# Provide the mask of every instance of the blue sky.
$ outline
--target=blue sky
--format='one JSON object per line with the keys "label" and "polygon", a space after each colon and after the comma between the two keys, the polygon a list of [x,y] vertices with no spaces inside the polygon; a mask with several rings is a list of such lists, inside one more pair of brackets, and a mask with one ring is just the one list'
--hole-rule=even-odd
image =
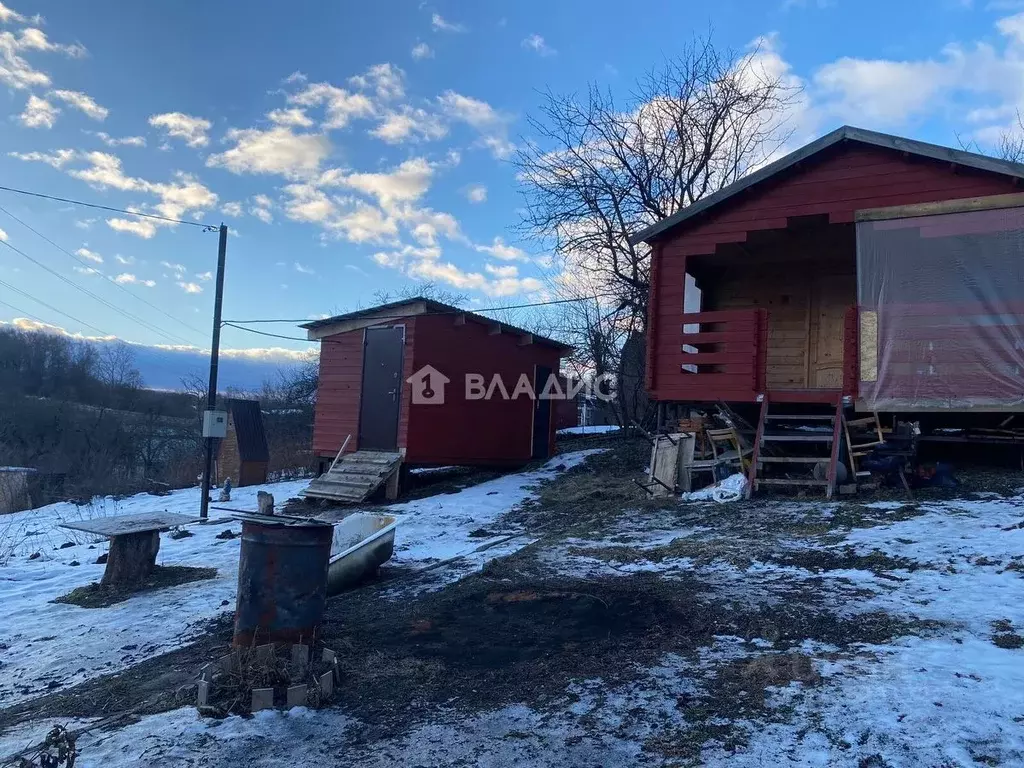
{"label": "blue sky", "polygon": [[[225,318],[310,317],[372,303],[372,292],[424,279],[467,294],[478,307],[539,298],[553,267],[537,245],[520,239],[514,230],[520,199],[508,156],[527,129],[524,118],[540,103],[539,90],[574,91],[595,81],[626,97],[634,81],[693,37],[713,29],[717,44],[743,52],[758,44],[760,63],[804,90],[790,120],[797,145],[845,122],[951,145],[960,137],[989,147],[1024,102],[1024,1],[720,0],[714,3],[574,1],[397,2],[37,3],[14,0],[0,7],[0,81],[3,85],[3,185],[230,226]],[[208,345],[217,235],[0,193],[0,204],[84,261],[76,262],[0,212],[8,242],[146,323],[126,318],[7,249],[0,250],[0,279],[109,334],[144,344]],[[0,317],[8,323],[30,315],[73,332],[97,333],[0,285]],[[228,328],[222,341],[235,354],[275,358],[308,345],[258,337]],[[122,291],[87,267],[120,281]],[[141,296],[177,321],[129,295]],[[287,324],[275,330],[300,335]]]}

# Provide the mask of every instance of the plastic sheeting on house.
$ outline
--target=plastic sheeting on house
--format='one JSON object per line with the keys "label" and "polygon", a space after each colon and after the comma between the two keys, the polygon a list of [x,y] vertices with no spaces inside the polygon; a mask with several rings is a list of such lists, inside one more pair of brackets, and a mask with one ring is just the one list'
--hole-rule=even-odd
{"label": "plastic sheeting on house", "polygon": [[859,332],[859,395],[867,407],[876,410],[974,409],[1024,406],[1024,208],[1012,208],[876,221],[857,222]]}

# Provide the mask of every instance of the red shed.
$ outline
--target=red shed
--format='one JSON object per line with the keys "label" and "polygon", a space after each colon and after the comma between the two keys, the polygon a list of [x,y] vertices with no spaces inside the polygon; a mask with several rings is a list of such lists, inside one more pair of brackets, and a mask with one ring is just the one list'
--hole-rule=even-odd
{"label": "red shed", "polygon": [[828,404],[833,410],[832,469],[836,462],[844,402],[870,412],[1024,410],[1024,195],[1019,194],[1024,165],[856,128],[842,127],[643,231],[633,239],[652,245],[646,384],[652,398],[662,404],[712,402],[761,403],[757,452],[770,403]]}
{"label": "red shed", "polygon": [[346,453],[357,451],[403,452],[406,465],[515,465],[550,456],[554,449],[555,409],[552,399],[531,397],[532,392],[556,393],[562,389],[548,380],[557,381],[561,358],[571,349],[567,345],[465,310],[425,298],[414,298],[304,324],[310,339],[321,340],[319,383],[312,447],[316,456],[332,460],[349,437]]}

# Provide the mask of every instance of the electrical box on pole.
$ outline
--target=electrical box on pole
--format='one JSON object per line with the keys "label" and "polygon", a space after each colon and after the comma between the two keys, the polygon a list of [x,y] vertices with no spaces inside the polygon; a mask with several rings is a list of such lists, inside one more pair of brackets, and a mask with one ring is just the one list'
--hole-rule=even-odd
{"label": "electrical box on pole", "polygon": [[226,411],[214,410],[206,410],[203,415],[203,427],[202,436],[205,438],[225,438],[227,433],[228,416]]}

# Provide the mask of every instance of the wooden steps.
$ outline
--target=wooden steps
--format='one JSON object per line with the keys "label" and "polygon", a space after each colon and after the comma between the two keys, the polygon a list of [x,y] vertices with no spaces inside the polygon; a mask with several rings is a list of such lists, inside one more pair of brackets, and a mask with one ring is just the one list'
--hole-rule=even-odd
{"label": "wooden steps", "polygon": [[402,461],[402,454],[398,452],[366,451],[357,451],[342,458],[336,459],[329,470],[318,478],[314,479],[300,495],[312,498],[320,498],[347,503],[358,503],[366,500],[385,483],[399,472]]}
{"label": "wooden steps", "polygon": [[[754,458],[748,476],[748,496],[761,487],[822,487],[828,499],[835,493],[839,448],[842,435],[843,405],[841,394],[828,404],[815,403],[770,403],[766,394],[763,401],[756,437]],[[827,467],[824,479],[821,475],[820,465]],[[826,413],[820,412],[823,406],[830,410]],[[816,407],[818,412],[805,412]]]}

